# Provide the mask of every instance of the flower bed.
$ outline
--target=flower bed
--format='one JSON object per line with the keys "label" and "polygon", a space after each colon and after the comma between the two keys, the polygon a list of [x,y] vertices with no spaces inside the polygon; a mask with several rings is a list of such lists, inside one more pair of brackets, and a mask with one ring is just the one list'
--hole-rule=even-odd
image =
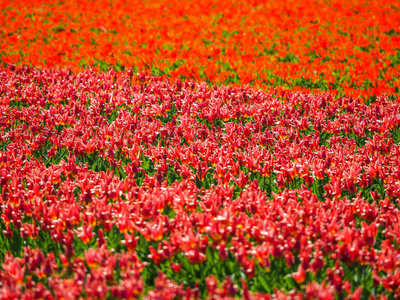
{"label": "flower bed", "polygon": [[399,104],[383,95],[370,104],[350,97],[336,97],[328,93],[311,94],[296,92],[261,92],[249,87],[210,86],[192,81],[172,81],[152,76],[134,75],[132,71],[100,73],[88,70],[77,73],[24,66],[0,70],[1,145],[0,168],[1,255],[0,296],[5,299],[58,298],[129,298],[142,297],[149,299],[196,298],[212,296],[254,299],[277,297],[331,299],[338,298],[394,297],[400,293],[400,234],[399,230],[400,156]]}
{"label": "flower bed", "polygon": [[400,32],[399,3],[393,0],[369,1],[351,0],[313,1],[307,0],[299,1],[287,0],[262,2],[228,0],[223,2],[214,0],[190,1],[185,0],[175,1],[101,1],[85,2],[73,0],[50,1],[14,0],[0,3],[0,59],[5,64],[19,63],[49,68],[58,67],[69,67],[76,71],[92,66],[99,70],[108,71],[109,66],[118,70],[129,69],[150,72],[154,75],[160,75],[200,80],[222,84],[251,84],[262,88],[273,86],[309,91],[317,89],[357,97],[380,96],[383,92],[390,95],[399,93]]}

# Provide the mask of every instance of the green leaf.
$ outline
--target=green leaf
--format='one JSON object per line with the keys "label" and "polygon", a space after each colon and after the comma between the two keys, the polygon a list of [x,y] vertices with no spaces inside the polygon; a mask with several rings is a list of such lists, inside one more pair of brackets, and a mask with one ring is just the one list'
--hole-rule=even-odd
{"label": "green leaf", "polygon": [[264,276],[263,275],[259,275],[258,274],[257,279],[261,285],[265,292],[270,293],[274,292],[273,291],[271,287],[268,283]]}

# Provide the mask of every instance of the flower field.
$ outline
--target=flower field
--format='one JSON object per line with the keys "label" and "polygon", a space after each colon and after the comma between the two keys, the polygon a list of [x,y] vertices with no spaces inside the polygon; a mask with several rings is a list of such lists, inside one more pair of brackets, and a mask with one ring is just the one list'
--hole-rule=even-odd
{"label": "flower field", "polygon": [[400,78],[400,1],[308,1],[169,1],[0,1],[0,299],[327,299],[398,299],[400,295],[400,104],[398,97]]}

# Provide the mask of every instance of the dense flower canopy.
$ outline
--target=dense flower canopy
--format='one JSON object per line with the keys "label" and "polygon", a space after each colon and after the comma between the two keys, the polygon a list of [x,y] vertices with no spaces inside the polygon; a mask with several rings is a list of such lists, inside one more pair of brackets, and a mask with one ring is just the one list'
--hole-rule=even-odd
{"label": "dense flower canopy", "polygon": [[0,59],[5,63],[24,63],[34,66],[57,67],[69,67],[76,71],[91,65],[106,71],[110,66],[120,69],[129,68],[154,74],[224,83],[252,84],[261,87],[272,85],[310,89],[320,89],[366,97],[370,95],[393,94],[399,87],[400,35],[399,1],[387,0],[378,1],[338,0],[225,1],[207,0],[198,1],[176,0],[145,1],[141,0],[118,1],[41,1],[20,0],[1,2],[0,17]]}
{"label": "dense flower canopy", "polygon": [[0,1],[0,299],[253,299],[397,299],[400,295],[400,125],[399,81],[400,1],[319,0],[245,1],[138,1]]}

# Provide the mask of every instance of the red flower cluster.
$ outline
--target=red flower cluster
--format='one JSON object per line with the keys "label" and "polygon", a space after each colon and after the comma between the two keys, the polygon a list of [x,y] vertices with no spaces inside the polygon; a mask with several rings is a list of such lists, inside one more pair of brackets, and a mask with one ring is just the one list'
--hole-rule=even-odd
{"label": "red flower cluster", "polygon": [[147,297],[151,299],[216,297],[228,298],[240,295],[247,299],[278,297],[332,299],[336,297],[363,298],[369,296],[383,299],[400,295],[400,197],[399,104],[380,96],[372,103],[325,93],[315,95],[295,92],[261,92],[248,87],[219,87],[178,80],[173,83],[160,78],[127,72],[95,73],[89,70],[76,74],[67,71],[23,67],[0,70],[0,190],[1,238],[0,299],[58,298],[73,299],[84,297],[94,299]]}

